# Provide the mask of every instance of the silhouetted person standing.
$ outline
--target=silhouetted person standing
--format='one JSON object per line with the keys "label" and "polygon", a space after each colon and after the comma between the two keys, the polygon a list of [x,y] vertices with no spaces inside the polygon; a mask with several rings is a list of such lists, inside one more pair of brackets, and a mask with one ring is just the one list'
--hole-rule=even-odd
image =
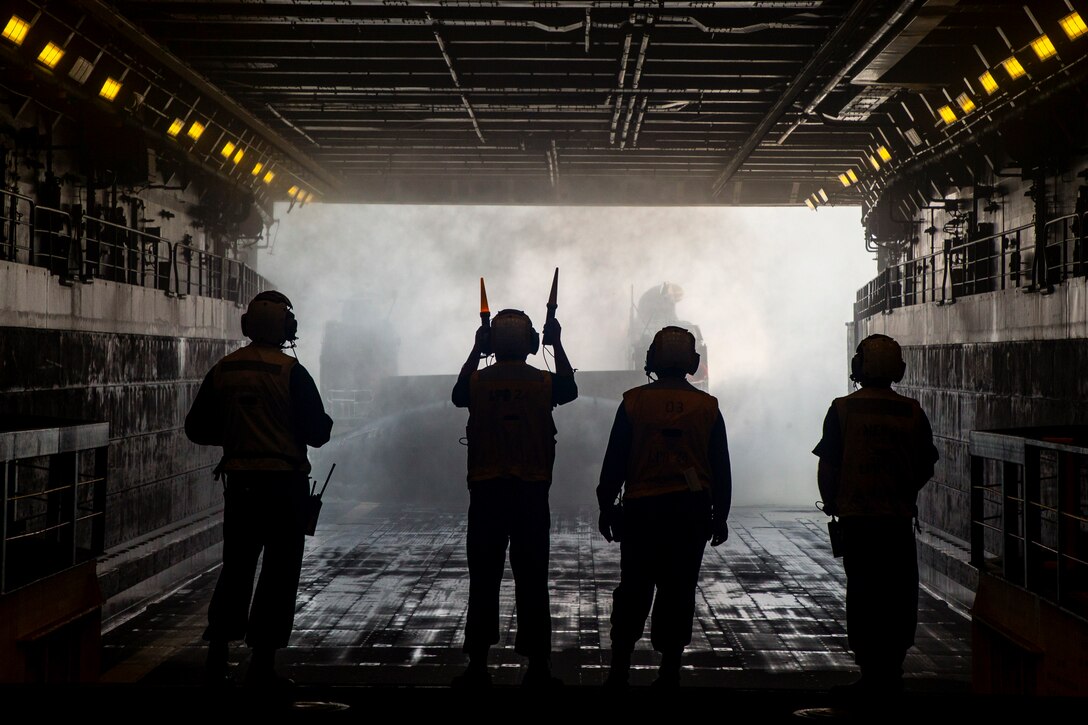
{"label": "silhouetted person standing", "polygon": [[[228,644],[243,638],[253,651],[245,682],[251,685],[291,684],[274,671],[275,652],[287,645],[292,629],[304,547],[310,466],[306,446],[321,446],[329,440],[332,426],[312,377],[295,358],[282,353],[281,347],[295,339],[297,324],[287,297],[277,291],[258,293],[242,317],[242,331],[253,342],[221,359],[206,375],[185,421],[186,435],[197,444],[223,446],[223,455],[215,476],[225,475],[223,565],[208,611],[208,626],[203,637],[209,644],[206,674],[211,683],[228,682]],[[263,561],[255,593],[253,587],[258,560],[263,551]]]}
{"label": "silhouetted person standing", "polygon": [[906,371],[899,344],[886,335],[870,335],[859,344],[851,362],[851,378],[862,387],[851,394],[834,400],[824,420],[822,439],[813,451],[819,457],[818,482],[825,513],[840,518],[847,587],[846,600],[848,641],[862,675],[850,691],[888,693],[902,690],[902,667],[908,649],[913,645],[917,618],[919,582],[913,523],[917,494],[933,474],[937,455],[928,418],[916,400],[894,393],[890,384],[901,381]]}
{"label": "silhouetted person standing", "polygon": [[[645,621],[652,608],[651,644],[662,655],[655,686],[678,686],[682,652],[691,640],[697,582],[707,539],[716,547],[728,538],[727,520],[731,499],[731,476],[725,425],[716,398],[692,386],[684,377],[697,371],[700,362],[693,335],[683,328],[668,326],[657,332],[646,354],[646,372],[656,374],[658,380],[625,392],[612,428],[597,489],[600,510],[599,529],[608,542],[618,538],[621,548],[621,580],[614,593],[611,621],[612,662],[606,686],[625,686],[628,682],[632,651],[644,632]],[[622,524],[612,505],[623,488]]]}
{"label": "silhouetted person standing", "polygon": [[[477,330],[475,343],[451,393],[454,405],[468,408],[468,484],[470,495],[467,542],[470,589],[464,648],[470,664],[452,683],[456,686],[490,685],[487,658],[490,647],[499,641],[499,597],[508,544],[515,587],[517,622],[515,651],[530,661],[522,684],[545,685],[554,683],[550,670],[551,630],[548,575],[550,538],[549,494],[555,450],[555,429],[551,410],[578,397],[573,371],[560,341],[561,327],[553,318],[545,327],[545,334],[554,341],[556,375],[529,366],[525,359],[539,350],[539,337],[526,314],[517,310],[502,310],[490,324]],[[497,360],[494,364],[477,371],[482,352],[490,348]]]}

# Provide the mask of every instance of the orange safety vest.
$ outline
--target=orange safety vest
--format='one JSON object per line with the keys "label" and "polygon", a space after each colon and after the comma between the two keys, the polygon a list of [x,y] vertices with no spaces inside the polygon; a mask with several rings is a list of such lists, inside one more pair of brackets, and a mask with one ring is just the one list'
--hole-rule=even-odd
{"label": "orange safety vest", "polygon": [[886,388],[868,387],[834,401],[842,435],[843,448],[837,499],[839,516],[914,516],[919,475],[917,471],[920,459],[926,453],[919,449],[923,413],[918,402]]}
{"label": "orange safety vest", "polygon": [[688,490],[693,491],[710,490],[712,479],[709,451],[710,438],[718,413],[718,402],[716,398],[702,391],[690,389],[677,389],[651,384],[627,391],[623,396],[626,415],[632,427],[631,451],[625,483],[624,498],[638,498]]}
{"label": "orange safety vest", "polygon": [[305,446],[293,430],[290,388],[290,378],[296,359],[268,346],[251,344],[226,356],[214,368],[212,382],[224,424],[222,469],[226,471],[291,471],[308,473],[310,469]]}
{"label": "orange safety vest", "polygon": [[470,414],[467,427],[468,449],[468,483],[498,478],[512,477],[526,481],[551,481],[555,451],[555,428],[552,416],[552,376],[521,361],[501,361],[473,374],[470,379]]}

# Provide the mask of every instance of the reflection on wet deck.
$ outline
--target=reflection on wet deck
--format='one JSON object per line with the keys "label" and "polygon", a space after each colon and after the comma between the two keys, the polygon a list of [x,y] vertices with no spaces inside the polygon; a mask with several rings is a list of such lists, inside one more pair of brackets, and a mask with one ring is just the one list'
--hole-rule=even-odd
{"label": "reflection on wet deck", "polygon": [[[308,540],[292,646],[281,653],[282,670],[302,685],[446,685],[465,663],[461,651],[468,588],[464,514],[366,503],[340,509],[327,505],[317,536]],[[831,557],[821,514],[790,510],[752,508],[732,513],[730,541],[705,553],[693,641],[685,656],[684,685],[819,690],[854,678],[844,630],[844,579],[840,561]],[[604,541],[597,532],[595,512],[553,512],[551,569],[555,672],[568,684],[593,686],[603,681],[608,661],[608,619],[619,572],[618,546]],[[156,684],[199,683],[204,652],[200,638],[217,569],[196,578],[104,635],[105,681]],[[970,674],[969,621],[923,592],[917,643],[907,658],[908,690],[933,692],[967,692]],[[513,652],[513,586],[508,574],[502,590],[503,636],[492,654],[496,685],[520,682],[523,660]],[[658,658],[644,638],[635,654],[632,685],[649,684]],[[231,657],[243,671],[247,654],[241,646]]]}

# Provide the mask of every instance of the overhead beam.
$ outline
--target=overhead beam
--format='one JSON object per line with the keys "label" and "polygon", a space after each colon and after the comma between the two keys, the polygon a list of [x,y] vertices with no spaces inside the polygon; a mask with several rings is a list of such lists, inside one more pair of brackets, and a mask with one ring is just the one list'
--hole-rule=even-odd
{"label": "overhead beam", "polygon": [[864,21],[877,0],[857,0],[841,22],[827,38],[812,58],[802,69],[760,122],[752,133],[728,162],[715,181],[712,190],[712,197],[716,198],[720,196],[725,186],[776,124],[821,70],[834,52],[841,49],[843,43]]}
{"label": "overhead beam", "polygon": [[95,19],[147,54],[191,86],[204,97],[218,105],[244,123],[284,155],[317,178],[331,190],[339,190],[341,181],[239,104],[194,70],[120,15],[102,0],[77,0]]}

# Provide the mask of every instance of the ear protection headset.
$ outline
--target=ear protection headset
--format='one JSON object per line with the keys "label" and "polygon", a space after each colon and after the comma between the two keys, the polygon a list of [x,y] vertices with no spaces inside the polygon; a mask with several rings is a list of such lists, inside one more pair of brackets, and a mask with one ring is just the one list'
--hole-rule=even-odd
{"label": "ear protection headset", "polygon": [[500,310],[490,324],[490,336],[492,352],[497,356],[504,357],[520,357],[538,353],[540,344],[540,335],[533,327],[530,319],[527,314],[520,310],[512,309]]}
{"label": "ear protection headset", "polygon": [[250,303],[246,312],[241,317],[242,333],[253,340],[282,346],[286,342],[291,342],[297,339],[297,321],[291,309],[293,305],[285,295],[277,291],[271,290],[257,294]]}
{"label": "ear protection headset", "polygon": [[646,353],[645,371],[656,373],[669,369],[678,369],[690,376],[699,370],[700,356],[696,349],[696,340],[694,334],[683,328],[675,326],[666,326],[655,335]]}
{"label": "ear protection headset", "polygon": [[897,383],[901,381],[905,373],[905,363],[902,358],[901,346],[892,338],[882,334],[872,334],[859,343],[851,360],[851,370],[850,379],[860,384],[871,381],[882,380]]}

